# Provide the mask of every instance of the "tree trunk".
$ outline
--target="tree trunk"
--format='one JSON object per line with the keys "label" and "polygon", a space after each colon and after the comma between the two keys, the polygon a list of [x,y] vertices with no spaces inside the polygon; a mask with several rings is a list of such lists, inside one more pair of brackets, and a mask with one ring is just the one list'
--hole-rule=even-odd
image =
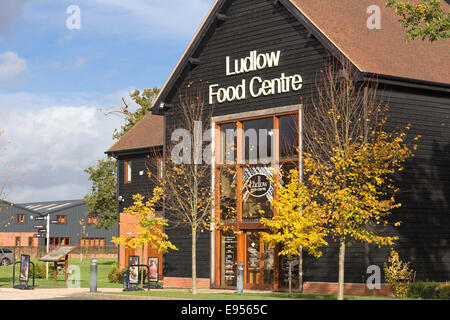
{"label": "tree trunk", "polygon": [[[141,268],[141,286],[143,289],[144,283],[144,268]],[[143,245],[142,250],[142,260],[141,264],[144,264],[144,258],[145,248]]]}
{"label": "tree trunk", "polygon": [[339,300],[343,300],[344,298],[344,275],[345,255],[346,246],[345,243],[345,239],[342,238],[340,241],[339,262],[339,271],[338,290],[338,294],[337,299]]}
{"label": "tree trunk", "polygon": [[293,259],[289,258],[289,295],[293,294],[292,293],[292,260]]}
{"label": "tree trunk", "polygon": [[303,248],[300,249],[299,262],[299,287],[300,293],[303,293]]}
{"label": "tree trunk", "polygon": [[192,230],[192,294],[197,294],[197,283],[196,260],[196,247],[197,235],[197,231],[195,227]]}

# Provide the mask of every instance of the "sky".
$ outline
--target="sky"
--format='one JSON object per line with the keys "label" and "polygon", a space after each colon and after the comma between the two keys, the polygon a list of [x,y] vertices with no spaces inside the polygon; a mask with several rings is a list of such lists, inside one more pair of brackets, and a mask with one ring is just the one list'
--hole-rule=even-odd
{"label": "sky", "polygon": [[104,157],[104,152],[113,144],[112,133],[125,122],[119,117],[104,114],[121,106],[121,98],[125,96],[130,103],[129,93],[137,89],[161,87],[166,80],[214,1],[209,0],[0,0],[0,132],[5,132],[0,137],[0,186],[6,184],[4,199],[16,203],[82,199],[90,190],[91,185],[84,170]]}

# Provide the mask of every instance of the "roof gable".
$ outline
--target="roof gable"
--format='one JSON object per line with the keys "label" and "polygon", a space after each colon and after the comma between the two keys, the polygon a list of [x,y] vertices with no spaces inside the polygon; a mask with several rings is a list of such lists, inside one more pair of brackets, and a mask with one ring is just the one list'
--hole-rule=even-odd
{"label": "roof gable", "polygon": [[[410,79],[450,87],[450,77],[448,68],[442,70],[442,65],[447,65],[450,59],[449,40],[442,40],[431,44],[418,39],[407,44],[403,39],[405,32],[398,22],[391,9],[384,8],[385,0],[346,0],[340,1],[318,0],[280,0],[271,2],[275,5],[282,5],[305,26],[326,49],[337,57],[342,55],[348,59],[363,73],[373,74],[392,77],[401,80]],[[217,27],[218,17],[224,8],[233,3],[233,0],[216,0],[164,85],[151,108],[154,114],[162,114],[160,107],[184,70],[189,66],[209,29]],[[367,19],[371,16],[367,12],[368,7],[375,4],[380,7],[382,14],[382,30],[368,30],[367,25]],[[444,8],[448,9],[450,5],[444,4]]]}
{"label": "roof gable", "polygon": [[156,115],[149,113],[142,119],[113,145],[106,153],[109,154],[113,154],[131,150],[136,150],[162,146],[164,142],[164,124],[163,117]]}

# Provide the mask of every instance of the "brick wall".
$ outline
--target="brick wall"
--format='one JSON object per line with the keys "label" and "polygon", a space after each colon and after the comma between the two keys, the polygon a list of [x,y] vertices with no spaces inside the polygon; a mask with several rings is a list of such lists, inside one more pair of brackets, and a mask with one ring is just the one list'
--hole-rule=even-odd
{"label": "brick wall", "polygon": [[33,240],[33,246],[38,246],[38,239],[34,238],[33,237],[34,233],[28,233],[24,232],[24,233],[17,232],[11,233],[5,232],[1,232],[0,235],[0,246],[3,247],[15,247],[16,245],[16,237],[20,238],[20,245],[23,246],[28,246],[29,242],[29,237],[34,239]]}
{"label": "brick wall", "polygon": [[[172,287],[191,288],[192,286],[192,279],[190,278],[183,278],[165,277],[164,280],[164,287]],[[198,278],[197,281],[197,288],[202,289],[206,289],[210,288],[210,279]]]}

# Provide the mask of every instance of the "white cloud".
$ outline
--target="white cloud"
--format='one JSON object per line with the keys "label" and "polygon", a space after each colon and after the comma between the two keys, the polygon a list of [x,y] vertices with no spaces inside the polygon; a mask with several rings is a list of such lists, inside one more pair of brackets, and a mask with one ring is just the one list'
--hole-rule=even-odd
{"label": "white cloud", "polygon": [[[101,104],[94,102],[90,103],[85,106],[54,105],[56,100],[45,96],[39,101],[39,95],[31,95],[23,101],[31,101],[33,96],[39,106],[48,103],[53,106],[31,110],[24,107],[17,109],[12,109],[5,115],[7,107],[0,104],[0,110],[4,115],[0,119],[0,129],[5,131],[4,135],[0,137],[0,148],[7,147],[0,155],[1,160],[6,161],[0,168],[0,175],[4,175],[9,172],[13,172],[13,178],[8,184],[8,200],[15,202],[47,201],[74,199],[81,199],[90,189],[88,177],[84,170],[105,156],[104,152],[113,144],[112,135],[114,129],[122,126],[123,120],[117,117],[107,117],[98,109],[109,104],[109,100],[120,101],[120,96],[128,90],[122,90],[105,97]],[[26,173],[26,180],[22,182],[21,172]],[[17,171],[12,171],[15,166]]]}
{"label": "white cloud", "polygon": [[0,55],[0,82],[10,81],[10,80],[14,79],[23,74],[27,71],[28,66],[27,65],[27,61],[24,59],[19,57],[17,53],[10,51],[6,51]]}

